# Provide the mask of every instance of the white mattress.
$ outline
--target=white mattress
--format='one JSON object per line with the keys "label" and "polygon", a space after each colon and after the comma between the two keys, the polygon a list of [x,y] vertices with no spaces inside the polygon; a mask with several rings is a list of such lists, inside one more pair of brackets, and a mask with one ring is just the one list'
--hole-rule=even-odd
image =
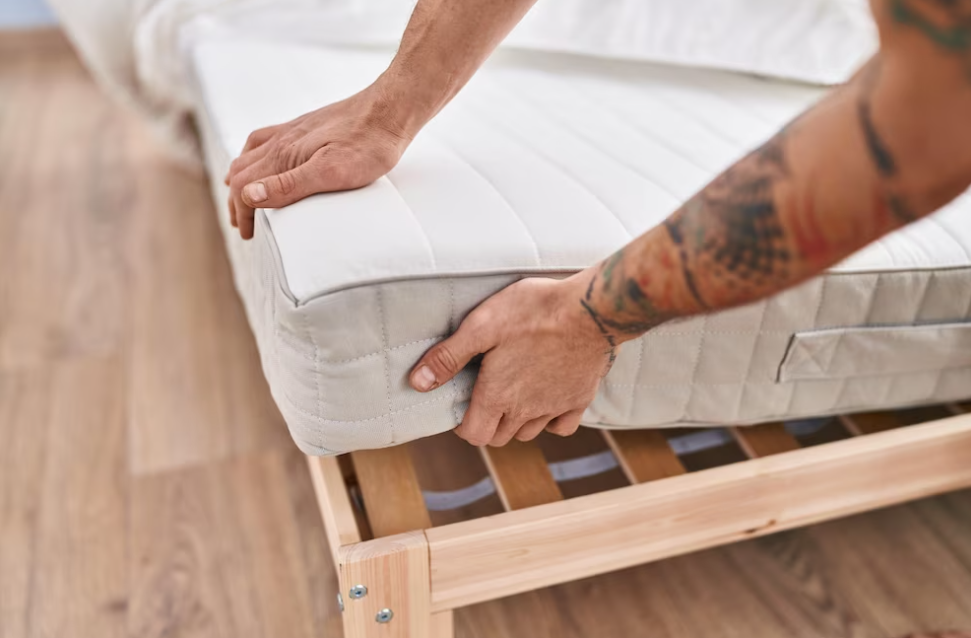
{"label": "white mattress", "polygon": [[[506,54],[492,61],[419,137],[390,175],[358,191],[316,196],[282,210],[258,212],[256,240],[246,243],[228,225],[222,176],[252,129],[289,119],[361,89],[383,69],[388,53],[350,49],[326,49],[260,42],[208,42],[192,49],[198,88],[198,118],[206,145],[214,192],[236,280],[258,343],[268,383],[299,447],[317,455],[392,445],[449,430],[461,421],[474,381],[473,369],[426,396],[408,389],[405,377],[422,352],[453,330],[470,309],[494,292],[526,275],[560,276],[591,265],[664,218],[709,179],[819,97],[818,89],[726,73],[551,55]],[[748,423],[971,397],[971,201],[965,196],[943,211],[866,249],[827,274],[763,303],[669,324],[624,347],[583,420],[586,425],[615,428]]]}

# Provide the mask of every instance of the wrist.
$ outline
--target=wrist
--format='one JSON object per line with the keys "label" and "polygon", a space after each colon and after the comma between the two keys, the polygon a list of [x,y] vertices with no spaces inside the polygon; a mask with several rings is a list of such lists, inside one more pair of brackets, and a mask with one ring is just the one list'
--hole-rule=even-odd
{"label": "wrist", "polygon": [[664,311],[658,308],[637,285],[634,279],[624,277],[623,267],[611,262],[617,256],[584,270],[564,281],[569,284],[572,303],[590,332],[596,332],[601,338],[616,346],[635,339],[665,322],[676,317],[677,313]]}
{"label": "wrist", "polygon": [[397,134],[410,142],[447,102],[450,97],[450,93],[447,88],[436,81],[437,73],[414,73],[396,60],[369,88],[376,113]]}

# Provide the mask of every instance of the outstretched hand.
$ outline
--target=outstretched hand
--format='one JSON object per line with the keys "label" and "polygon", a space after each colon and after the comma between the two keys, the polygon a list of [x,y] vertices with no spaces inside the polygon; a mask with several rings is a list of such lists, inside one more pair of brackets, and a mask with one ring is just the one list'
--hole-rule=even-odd
{"label": "outstretched hand", "polygon": [[484,354],[469,408],[456,434],[474,445],[503,446],[513,438],[523,441],[531,440],[545,429],[555,434],[569,436],[577,430],[584,411],[594,398],[602,378],[609,369],[612,349],[580,302],[591,273],[586,271],[566,280],[527,278],[508,287],[487,300],[469,314],[454,334],[429,350],[411,372],[410,382],[415,389],[424,392],[434,390],[450,380],[477,355]]}
{"label": "outstretched hand", "polygon": [[352,97],[307,114],[287,123],[257,130],[250,135],[241,154],[232,164],[225,180],[230,187],[229,205],[230,219],[244,240],[254,237],[254,208],[281,208],[313,194],[358,188],[367,185],[384,175],[395,166],[411,140],[411,136],[388,105],[393,102],[385,96],[379,85],[375,84]]}

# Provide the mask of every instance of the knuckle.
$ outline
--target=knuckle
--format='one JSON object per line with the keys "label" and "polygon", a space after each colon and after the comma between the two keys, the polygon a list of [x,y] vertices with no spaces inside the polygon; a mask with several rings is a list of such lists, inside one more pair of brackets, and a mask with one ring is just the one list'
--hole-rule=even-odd
{"label": "knuckle", "polygon": [[448,345],[440,344],[429,353],[429,360],[433,366],[450,373],[458,373],[458,361]]}
{"label": "knuckle", "polygon": [[288,141],[280,144],[275,147],[273,153],[278,167],[284,170],[292,170],[302,163],[299,144],[295,141]]}
{"label": "knuckle", "polygon": [[279,194],[286,196],[291,194],[296,191],[298,184],[295,176],[290,172],[285,172],[278,175],[276,179],[276,184]]}

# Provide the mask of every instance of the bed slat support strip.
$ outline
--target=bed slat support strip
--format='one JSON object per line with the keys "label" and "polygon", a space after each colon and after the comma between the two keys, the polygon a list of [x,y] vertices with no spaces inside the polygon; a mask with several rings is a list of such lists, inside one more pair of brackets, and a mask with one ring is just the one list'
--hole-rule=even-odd
{"label": "bed slat support strip", "polygon": [[760,425],[737,427],[731,427],[730,431],[742,449],[749,458],[754,459],[797,450],[801,447],[798,441],[787,431],[782,423],[769,423]]}
{"label": "bed slat support strip", "polygon": [[400,445],[395,447],[357,452],[351,454],[369,523],[375,537],[380,538],[428,528],[432,526],[412,461],[408,445]]}
{"label": "bed slat support strip", "polygon": [[563,500],[563,496],[550,471],[542,451],[532,442],[521,442],[513,439],[509,444],[500,448],[485,447],[481,448],[483,458],[495,485],[502,504],[507,511],[512,511]]}
{"label": "bed slat support strip", "polygon": [[602,434],[616,458],[628,480],[634,484],[685,474],[686,470],[678,457],[671,448],[663,434],[656,430],[603,430]]}

